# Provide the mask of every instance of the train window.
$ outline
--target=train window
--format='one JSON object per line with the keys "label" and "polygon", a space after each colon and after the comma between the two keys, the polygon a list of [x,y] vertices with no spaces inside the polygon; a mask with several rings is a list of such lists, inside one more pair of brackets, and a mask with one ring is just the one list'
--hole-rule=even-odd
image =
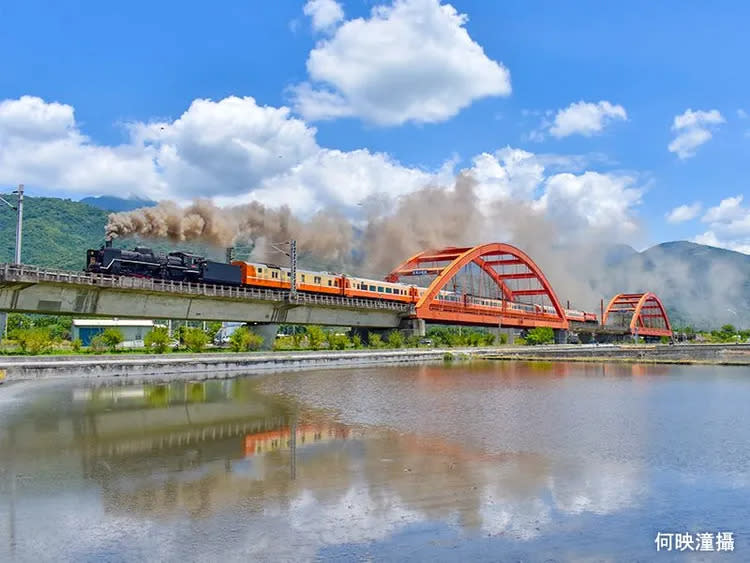
{"label": "train window", "polygon": [[278,278],[278,272],[274,271],[272,273],[272,278]]}
{"label": "train window", "polygon": [[301,274],[301,281],[304,282],[305,280],[305,275],[303,274]]}
{"label": "train window", "polygon": [[379,292],[383,292],[384,290],[384,288],[382,286],[378,286],[377,291]]}
{"label": "train window", "polygon": [[332,286],[332,280],[328,279],[328,286]]}
{"label": "train window", "polygon": [[263,272],[263,269],[262,268],[258,268],[257,271],[259,274]]}
{"label": "train window", "polygon": [[376,291],[376,289],[374,285],[370,285],[369,287],[369,291],[373,291],[372,292]]}
{"label": "train window", "polygon": [[392,293],[392,289],[390,287],[386,287],[385,289],[385,293],[389,293],[388,294]]}
{"label": "train window", "polygon": [[315,276],[314,279],[314,283],[316,284],[320,284],[321,282],[321,277],[319,276]]}

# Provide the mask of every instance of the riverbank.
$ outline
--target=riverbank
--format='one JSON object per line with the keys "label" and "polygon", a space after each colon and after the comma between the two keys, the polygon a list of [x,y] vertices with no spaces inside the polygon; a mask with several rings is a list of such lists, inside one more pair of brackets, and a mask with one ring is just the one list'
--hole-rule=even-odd
{"label": "riverbank", "polygon": [[0,359],[0,381],[8,382],[41,379],[118,377],[158,379],[210,379],[231,377],[239,372],[246,373],[339,367],[416,363],[441,362],[449,355],[453,359],[469,358],[508,361],[620,362],[652,364],[706,364],[750,366],[750,345],[704,344],[670,346],[596,345],[558,345],[538,347],[513,347],[455,348],[280,352],[178,354],[160,355],[138,354],[92,356],[88,355],[52,356],[8,356]]}
{"label": "riverbank", "polygon": [[75,356],[49,356],[39,357],[19,356],[0,358],[0,373],[4,372],[6,382],[40,379],[48,379],[68,377],[85,378],[110,377],[130,377],[210,379],[230,377],[238,372],[247,373],[303,369],[321,369],[333,367],[360,366],[402,363],[421,363],[443,361],[446,354],[451,354],[453,358],[481,358],[497,353],[497,348],[437,348],[433,349],[391,349],[305,352],[275,352],[198,354]]}
{"label": "riverbank", "polygon": [[612,362],[663,364],[700,364],[750,366],[750,344],[690,344],[688,345],[596,345],[580,346],[530,347],[502,350],[498,350],[496,354],[491,354],[485,357],[494,360],[543,361],[594,362]]}

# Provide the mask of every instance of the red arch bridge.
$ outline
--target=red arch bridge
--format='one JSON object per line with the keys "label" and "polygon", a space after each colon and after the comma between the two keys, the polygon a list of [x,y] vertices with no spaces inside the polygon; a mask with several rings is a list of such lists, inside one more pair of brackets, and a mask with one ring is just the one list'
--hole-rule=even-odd
{"label": "red arch bridge", "polygon": [[513,246],[501,243],[490,243],[472,247],[448,247],[420,252],[402,263],[386,277],[386,281],[402,281],[418,287],[411,303],[350,297],[345,294],[331,295],[300,293],[293,299],[288,290],[248,286],[233,287],[56,270],[16,264],[0,264],[0,311],[136,318],[236,321],[266,324],[314,324],[382,329],[404,328],[414,324],[436,323],[523,329],[548,326],[560,334],[569,331],[650,337],[672,336],[666,312],[658,298],[652,293],[617,295],[609,304],[600,324],[596,314],[564,308],[544,273],[527,254]]}
{"label": "red arch bridge", "polygon": [[671,328],[666,311],[658,297],[652,293],[634,294],[620,294],[611,300],[600,325],[596,314],[565,308],[542,271],[527,254],[513,246],[501,243],[490,243],[472,247],[449,247],[424,251],[411,257],[396,268],[385,278],[389,281],[399,281],[412,283],[423,288],[414,307],[413,317],[427,322],[517,328],[549,327],[558,331],[574,330],[584,332],[618,334],[630,333],[635,336],[651,337],[672,336]]}

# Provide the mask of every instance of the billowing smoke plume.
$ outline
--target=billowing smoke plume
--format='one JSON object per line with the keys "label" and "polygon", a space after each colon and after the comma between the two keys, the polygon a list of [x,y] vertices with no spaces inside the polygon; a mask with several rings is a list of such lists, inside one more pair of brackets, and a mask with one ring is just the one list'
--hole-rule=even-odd
{"label": "billowing smoke plume", "polygon": [[608,300],[617,292],[653,291],[662,297],[669,309],[682,312],[681,320],[703,326],[716,326],[723,322],[750,325],[750,303],[745,266],[712,262],[696,268],[692,257],[662,256],[655,261],[643,258],[630,247],[613,245],[607,232],[579,231],[576,239],[528,201],[500,200],[489,206],[480,201],[475,191],[476,183],[471,176],[461,173],[451,187],[428,186],[393,201],[384,196],[371,197],[362,202],[363,220],[353,222],[335,211],[326,210],[306,219],[295,217],[288,207],[268,208],[257,202],[239,206],[220,208],[202,199],[184,209],[171,202],[163,202],[155,207],[111,214],[106,232],[109,237],[141,236],[176,241],[198,241],[222,247],[249,243],[254,249],[250,258],[263,261],[280,261],[270,244],[296,238],[302,266],[325,266],[372,277],[381,277],[406,258],[424,249],[498,241],[510,243],[524,250],[541,267],[563,303],[569,300],[572,306],[598,312],[600,299]]}
{"label": "billowing smoke plume", "polygon": [[268,258],[266,249],[270,243],[297,239],[299,253],[307,253],[326,262],[346,263],[351,253],[352,241],[352,227],[348,220],[335,213],[319,213],[306,221],[296,218],[286,206],[276,209],[270,209],[257,202],[234,207],[220,208],[206,200],[198,200],[185,209],[169,201],[161,202],[157,206],[110,214],[105,236],[113,238],[135,235],[150,238],[165,238],[175,242],[198,241],[221,247],[248,242],[255,247],[255,257],[264,259]]}

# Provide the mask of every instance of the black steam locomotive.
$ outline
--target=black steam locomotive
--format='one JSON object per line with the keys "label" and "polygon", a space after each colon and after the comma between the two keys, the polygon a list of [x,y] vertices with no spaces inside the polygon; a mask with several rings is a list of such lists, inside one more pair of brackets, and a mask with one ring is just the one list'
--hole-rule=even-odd
{"label": "black steam locomotive", "polygon": [[222,285],[241,285],[241,268],[230,264],[208,260],[201,256],[183,252],[171,252],[165,255],[155,253],[150,247],[136,247],[132,250],[125,250],[112,247],[109,240],[101,249],[87,249],[86,272],[130,276]]}

